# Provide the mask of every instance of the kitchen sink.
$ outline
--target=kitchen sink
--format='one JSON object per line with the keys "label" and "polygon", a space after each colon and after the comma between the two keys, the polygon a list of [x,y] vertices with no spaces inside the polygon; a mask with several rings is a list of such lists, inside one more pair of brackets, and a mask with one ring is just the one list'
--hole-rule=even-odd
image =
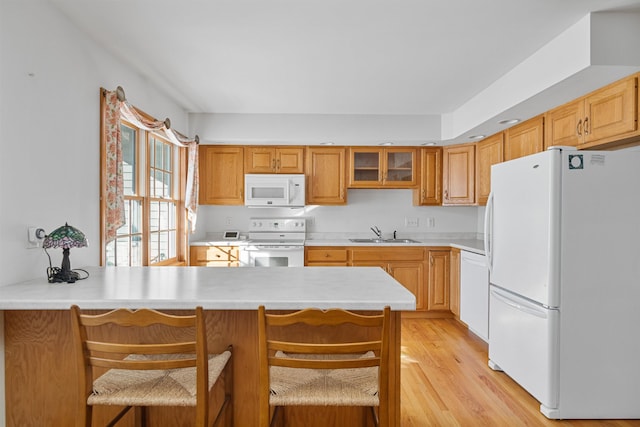
{"label": "kitchen sink", "polygon": [[348,239],[352,242],[357,243],[379,243],[383,244],[388,243],[396,243],[400,244],[405,243],[419,243],[421,242],[411,239],[389,239],[367,238],[354,238],[352,239]]}

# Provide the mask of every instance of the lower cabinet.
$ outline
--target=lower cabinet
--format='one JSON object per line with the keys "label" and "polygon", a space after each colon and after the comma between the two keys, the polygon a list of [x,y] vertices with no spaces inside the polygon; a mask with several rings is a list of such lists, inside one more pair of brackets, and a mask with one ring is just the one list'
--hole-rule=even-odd
{"label": "lower cabinet", "polygon": [[352,266],[378,266],[382,268],[399,282],[412,293],[416,298],[416,310],[425,310],[424,293],[424,260],[417,261],[395,261],[391,262],[377,261],[353,261]]}
{"label": "lower cabinet", "polygon": [[460,249],[452,248],[450,255],[450,301],[449,299],[450,310],[458,319],[460,315]]}
{"label": "lower cabinet", "polygon": [[239,267],[239,248],[236,246],[190,246],[190,266],[225,267]]}
{"label": "lower cabinet", "polygon": [[[325,247],[314,246],[305,248],[305,266],[373,266],[380,267],[413,293],[416,298],[416,311],[446,314],[451,310],[452,294],[450,281],[453,277],[450,248],[444,247],[383,246],[379,247],[363,246],[329,246]],[[455,301],[458,307],[457,293]]]}
{"label": "lower cabinet", "polygon": [[428,258],[429,270],[428,287],[427,310],[431,311],[450,310],[450,249],[445,250],[428,250]]}

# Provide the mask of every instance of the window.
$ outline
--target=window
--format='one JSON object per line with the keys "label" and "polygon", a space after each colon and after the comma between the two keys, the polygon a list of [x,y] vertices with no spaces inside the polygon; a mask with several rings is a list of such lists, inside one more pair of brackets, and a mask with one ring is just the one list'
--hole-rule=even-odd
{"label": "window", "polygon": [[135,266],[183,264],[186,257],[186,239],[184,207],[184,184],[186,149],[178,147],[162,137],[138,128],[132,124],[121,120],[122,159],[126,223],[117,230],[117,236],[115,240],[105,244],[103,249],[103,265],[112,266]]}

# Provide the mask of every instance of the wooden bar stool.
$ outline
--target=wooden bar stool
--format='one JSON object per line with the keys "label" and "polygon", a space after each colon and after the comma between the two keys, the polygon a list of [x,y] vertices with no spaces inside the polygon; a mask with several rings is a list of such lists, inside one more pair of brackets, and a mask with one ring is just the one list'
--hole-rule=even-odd
{"label": "wooden bar stool", "polygon": [[[150,406],[195,406],[195,426],[233,425],[231,346],[219,354],[209,354],[207,350],[207,338],[202,307],[197,307],[193,315],[171,315],[148,309],[118,309],[99,315],[81,314],[80,308],[74,304],[71,308],[72,327],[77,356],[79,398],[77,404],[76,426],[92,426],[92,406],[103,405],[125,406],[107,425],[113,426],[133,407],[139,409],[142,425],[146,423],[146,408]],[[223,402],[214,402],[213,386],[222,387]],[[162,333],[151,334],[149,328],[160,328]],[[220,408],[214,414],[211,408]],[[98,376],[95,371],[105,372]],[[156,340],[155,335],[163,337]]]}
{"label": "wooden bar stool", "polygon": [[[282,406],[294,405],[307,406],[357,406],[370,407],[374,425],[388,426],[388,394],[389,324],[390,310],[387,306],[380,314],[362,315],[339,309],[324,310],[307,309],[288,314],[267,314],[263,305],[258,310],[259,320],[260,403],[259,420],[260,427],[268,427],[277,420]],[[373,336],[370,330],[376,331],[375,338],[353,339],[355,335],[346,337],[341,333],[336,333],[330,328],[350,323],[356,328],[369,330],[367,337]],[[303,324],[317,331],[302,334],[297,324]],[[297,331],[294,339],[289,338],[288,331],[293,329]],[[308,338],[299,339],[303,335]]]}

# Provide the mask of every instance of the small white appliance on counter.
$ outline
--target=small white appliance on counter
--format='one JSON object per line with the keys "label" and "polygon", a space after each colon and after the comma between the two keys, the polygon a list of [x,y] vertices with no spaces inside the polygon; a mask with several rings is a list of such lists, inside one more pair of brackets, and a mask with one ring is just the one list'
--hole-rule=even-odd
{"label": "small white appliance on counter", "polygon": [[485,241],[490,275],[489,366],[504,371],[538,400],[542,414],[553,419],[587,418],[591,419],[640,418],[640,308],[640,151],[578,151],[574,149],[554,147],[547,151],[492,166],[491,179],[492,191],[487,205],[485,225]]}
{"label": "small white appliance on counter", "polygon": [[306,234],[306,222],[304,218],[251,218],[249,228],[249,239],[246,245],[240,247],[240,256],[241,266],[248,267],[304,267],[304,245]]}
{"label": "small white appliance on counter", "polygon": [[245,174],[245,205],[251,207],[304,207],[305,203],[305,178],[304,174]]}
{"label": "small white appliance on counter", "polygon": [[485,255],[463,250],[460,258],[461,262],[460,271],[460,320],[466,324],[470,330],[488,343],[489,303],[489,278]]}

